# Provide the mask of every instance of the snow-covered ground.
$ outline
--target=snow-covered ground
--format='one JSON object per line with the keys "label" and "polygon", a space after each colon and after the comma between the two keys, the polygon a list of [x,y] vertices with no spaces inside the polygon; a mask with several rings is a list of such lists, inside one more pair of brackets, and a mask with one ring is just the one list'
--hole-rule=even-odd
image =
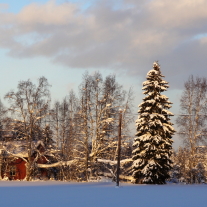
{"label": "snow-covered ground", "polygon": [[163,185],[141,185],[123,184],[118,188],[115,187],[115,183],[104,182],[98,183],[74,183],[50,181],[46,182],[6,181],[0,181],[0,206],[5,207],[67,207],[133,207],[207,207],[207,185],[179,185],[175,184]]}

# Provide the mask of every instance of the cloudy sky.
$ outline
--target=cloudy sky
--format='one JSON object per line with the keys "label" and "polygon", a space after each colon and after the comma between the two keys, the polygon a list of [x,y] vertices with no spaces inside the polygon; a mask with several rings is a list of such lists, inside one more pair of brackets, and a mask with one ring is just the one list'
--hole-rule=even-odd
{"label": "cloudy sky", "polygon": [[[156,0],[45,0],[15,0],[0,1],[0,82],[1,86],[0,95],[2,101],[6,92],[17,87],[18,81],[30,79],[35,81],[39,76],[45,76],[52,86],[51,90],[53,99],[62,99],[71,88],[75,89],[81,81],[83,72],[87,70],[91,73],[98,70],[105,75],[115,73],[119,81],[126,89],[133,85],[136,97],[135,105],[139,104],[142,98],[141,83],[145,80],[146,74],[152,67],[154,61],[159,60],[165,80],[170,82],[170,89],[166,94],[174,104],[172,110],[175,114],[179,114],[179,99],[183,88],[183,84],[191,74],[198,76],[206,76],[207,66],[207,0],[182,0],[178,1]],[[175,146],[179,143],[175,136]]]}

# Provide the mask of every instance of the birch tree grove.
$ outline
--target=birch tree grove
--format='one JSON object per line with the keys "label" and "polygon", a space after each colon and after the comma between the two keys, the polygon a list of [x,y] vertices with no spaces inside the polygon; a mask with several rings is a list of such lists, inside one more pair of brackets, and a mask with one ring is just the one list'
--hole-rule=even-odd
{"label": "birch tree grove", "polygon": [[[48,177],[52,174],[55,179],[66,180],[88,180],[92,177],[96,180],[101,175],[107,171],[112,177],[115,175],[118,144],[118,137],[119,109],[123,109],[122,141],[123,153],[122,158],[126,158],[130,158],[130,135],[128,130],[128,126],[133,117],[131,113],[133,94],[132,89],[127,93],[117,81],[115,75],[110,75],[105,78],[98,72],[90,75],[86,72],[83,76],[83,80],[79,87],[79,94],[77,95],[72,91],[61,101],[55,101],[50,109],[51,100],[50,99],[49,85],[46,78],[40,77],[37,85],[28,80],[19,82],[17,91],[11,91],[4,96],[9,102],[10,106],[7,110],[10,116],[5,123],[8,130],[15,134],[11,139],[18,141],[24,141],[27,150],[26,157],[21,157],[26,163],[26,180],[30,180],[38,177],[38,173],[44,168],[48,168]],[[36,148],[35,143],[41,141],[43,146],[40,150]],[[44,163],[38,163],[38,159],[44,157]],[[125,165],[125,162],[121,162],[121,166]],[[128,159],[127,164],[132,160]],[[54,165],[56,169],[53,169]]]}
{"label": "birch tree grove", "polygon": [[38,138],[40,128],[39,124],[40,124],[39,120],[44,118],[49,115],[47,110],[49,105],[50,97],[49,89],[49,85],[45,77],[41,77],[38,81],[38,85],[33,84],[30,80],[26,81],[20,81],[18,85],[18,92],[11,91],[5,95],[5,98],[9,100],[10,106],[8,110],[13,116],[13,123],[14,127],[21,128],[21,139],[24,139],[26,141],[27,145],[28,158],[26,168],[27,168],[26,173],[26,179],[31,181],[32,174],[34,170],[34,160],[32,159],[33,147],[33,141],[40,139]]}
{"label": "birch tree grove", "polygon": [[188,80],[184,85],[184,90],[180,102],[180,110],[181,115],[177,118],[176,122],[179,128],[179,134],[185,145],[190,151],[189,167],[190,173],[190,182],[194,184],[195,180],[193,174],[194,169],[198,163],[196,152],[197,147],[201,144],[207,145],[207,82],[206,78],[202,78],[190,76]]}
{"label": "birch tree grove", "polygon": [[[112,160],[116,159],[118,123],[118,118],[119,114],[118,109],[124,107],[126,108],[126,113],[130,112],[126,105],[130,106],[129,102],[126,104],[126,92],[121,88],[123,87],[116,82],[115,76],[111,75],[106,77],[104,81],[100,73],[96,73],[92,76],[86,73],[85,73],[83,77],[83,81],[79,88],[80,88],[80,112],[79,112],[81,119],[80,125],[80,129],[81,133],[77,142],[77,147],[76,151],[79,151],[80,155],[83,159],[83,165],[82,169],[84,169],[85,179],[89,179],[89,175],[97,175],[99,171],[100,167],[96,161],[99,158]],[[126,141],[123,139],[122,144]]]}
{"label": "birch tree grove", "polygon": [[[77,132],[78,134],[77,125],[77,113],[79,102],[73,90],[69,91],[69,95],[65,97],[62,101],[63,102],[56,101],[51,111],[51,127],[53,130],[53,138],[56,142],[56,149],[61,151],[60,152],[57,156],[56,154],[56,159],[59,161],[67,161],[75,159],[76,155],[75,150],[75,143],[77,139]],[[67,166],[65,169],[61,168],[61,177],[64,179],[70,179],[71,177],[71,167],[70,171]]]}

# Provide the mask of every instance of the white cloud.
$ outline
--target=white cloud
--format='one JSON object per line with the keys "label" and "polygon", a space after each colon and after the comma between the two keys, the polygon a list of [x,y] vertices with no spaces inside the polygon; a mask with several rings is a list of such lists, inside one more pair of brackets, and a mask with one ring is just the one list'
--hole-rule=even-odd
{"label": "white cloud", "polygon": [[[123,71],[130,75],[144,75],[144,76],[154,60],[160,60],[162,65],[167,67],[165,73],[169,74],[173,77],[178,76],[178,72],[181,64],[183,73],[193,72],[194,62],[199,61],[200,67],[203,67],[206,58],[201,61],[202,54],[206,49],[206,36],[199,40],[193,39],[197,34],[207,33],[207,1],[203,0],[182,0],[178,1],[155,0],[147,1],[139,0],[125,0],[118,6],[114,6],[115,0],[99,0],[86,10],[81,10],[78,4],[68,3],[57,4],[54,0],[43,4],[33,3],[23,8],[18,14],[5,13],[0,13],[0,46],[9,49],[9,55],[16,57],[23,57],[44,56],[48,57],[53,61],[67,65],[76,68],[101,68],[108,67]],[[175,73],[168,69],[172,65]],[[193,59],[188,62],[188,57]]]}
{"label": "white cloud", "polygon": [[65,25],[70,23],[74,21],[75,17],[76,14],[79,10],[75,4],[69,3],[64,3],[60,5],[58,5],[53,1],[49,1],[48,3],[44,4],[32,3],[29,5],[23,8],[21,12],[17,15],[17,17],[19,24],[36,25],[36,24],[49,25]]}
{"label": "white cloud", "polygon": [[207,45],[204,44],[207,44],[207,35],[206,37],[202,37],[200,40],[200,44],[203,45],[207,46]]}
{"label": "white cloud", "polygon": [[8,4],[2,3],[0,3],[0,10],[3,11],[8,9]]}
{"label": "white cloud", "polygon": [[168,29],[175,29],[177,28],[182,29],[189,28],[193,27],[193,28],[201,26],[206,19],[207,17],[206,9],[207,5],[207,1],[203,0],[182,0],[178,2],[176,1],[155,0],[150,2],[146,10],[148,10],[150,17],[151,15],[151,20],[153,19],[157,24],[158,25],[162,27],[166,27]]}

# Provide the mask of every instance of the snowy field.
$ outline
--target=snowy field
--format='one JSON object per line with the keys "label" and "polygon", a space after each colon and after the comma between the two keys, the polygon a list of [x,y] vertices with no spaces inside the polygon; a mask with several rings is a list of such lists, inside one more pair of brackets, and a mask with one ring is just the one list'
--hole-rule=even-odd
{"label": "snowy field", "polygon": [[175,184],[163,185],[141,185],[123,184],[118,188],[116,188],[114,183],[74,183],[50,181],[46,182],[6,181],[0,181],[0,206],[3,207],[44,207],[107,207],[179,207],[207,207],[207,185],[179,185]]}

